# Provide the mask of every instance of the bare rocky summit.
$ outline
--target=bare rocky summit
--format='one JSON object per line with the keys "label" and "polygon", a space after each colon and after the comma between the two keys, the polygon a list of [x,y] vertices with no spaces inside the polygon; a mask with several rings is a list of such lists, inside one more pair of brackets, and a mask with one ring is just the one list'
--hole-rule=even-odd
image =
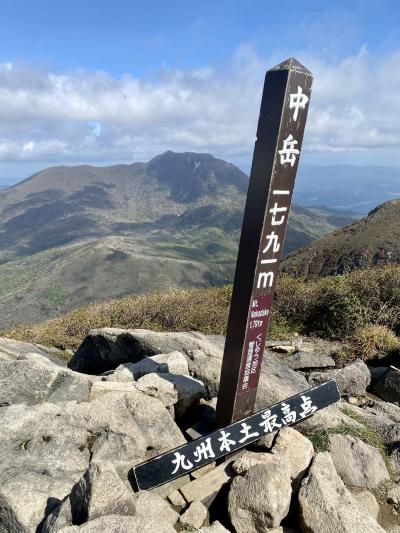
{"label": "bare rocky summit", "polygon": [[[224,338],[191,332],[159,333],[147,330],[115,330],[109,329],[91,331],[66,367],[51,348],[0,338],[0,533],[111,533],[172,533],[176,531],[207,533],[252,533],[300,531],[318,533],[340,532],[357,533],[395,531],[400,525],[400,460],[400,408],[398,401],[384,401],[397,390],[396,378],[386,379],[389,372],[399,372],[395,367],[372,372],[361,360],[342,369],[336,368],[330,353],[315,353],[307,343],[291,343],[295,348],[282,353],[278,343],[270,343],[264,359],[256,407],[262,408],[306,389],[318,378],[320,383],[335,372],[342,391],[342,401],[298,425],[267,436],[238,454],[150,491],[137,491],[130,471],[134,465],[186,442],[190,437],[189,428],[200,421],[212,427]],[[304,361],[305,368],[293,370],[300,361]],[[304,347],[308,356],[296,356]]]}

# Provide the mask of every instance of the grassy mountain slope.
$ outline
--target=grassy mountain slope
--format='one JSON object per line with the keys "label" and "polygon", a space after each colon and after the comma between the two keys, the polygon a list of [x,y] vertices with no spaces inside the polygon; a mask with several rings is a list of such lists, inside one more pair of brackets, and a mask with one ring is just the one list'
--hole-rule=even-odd
{"label": "grassy mountain slope", "polygon": [[[91,302],[127,294],[140,294],[166,286],[196,287],[227,283],[232,280],[243,213],[248,176],[232,165],[206,154],[168,152],[146,163],[98,168],[86,166],[49,168],[0,193],[0,326],[29,321],[38,321]],[[351,216],[323,208],[302,208],[293,206],[285,246],[286,253],[352,220]]]}
{"label": "grassy mountain slope", "polygon": [[335,274],[339,274],[356,269],[371,266],[392,263],[400,263],[400,200],[393,200],[384,203],[369,213],[367,217],[356,221],[345,227],[337,230],[292,252],[285,260],[283,264],[283,271],[306,279]]}

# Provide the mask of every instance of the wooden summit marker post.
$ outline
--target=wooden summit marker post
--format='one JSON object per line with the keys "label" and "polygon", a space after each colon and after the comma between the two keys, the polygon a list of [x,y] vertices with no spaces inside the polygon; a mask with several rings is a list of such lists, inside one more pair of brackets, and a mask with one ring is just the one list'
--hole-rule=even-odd
{"label": "wooden summit marker post", "polygon": [[254,405],[266,335],[270,319],[273,295],[276,281],[307,113],[312,81],[312,74],[292,58],[267,72],[266,76],[240,245],[233,292],[217,407],[217,430],[134,466],[131,472],[134,488],[147,490],[171,481],[236,451],[248,445],[265,435],[303,420],[340,399],[336,382],[332,380],[293,396],[253,414]]}
{"label": "wooden summit marker post", "polygon": [[254,407],[266,337],[270,321],[272,305],[296,174],[307,116],[312,83],[312,74],[292,57],[267,72],[265,79],[246,204],[237,260],[217,404],[217,426],[222,427],[252,414]]}

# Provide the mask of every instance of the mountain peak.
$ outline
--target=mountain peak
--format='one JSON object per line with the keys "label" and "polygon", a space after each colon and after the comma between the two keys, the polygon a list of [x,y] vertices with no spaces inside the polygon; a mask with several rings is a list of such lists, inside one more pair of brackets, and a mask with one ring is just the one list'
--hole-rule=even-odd
{"label": "mountain peak", "polygon": [[233,189],[231,191],[246,192],[249,177],[233,165],[206,153],[199,153],[189,152],[179,153],[168,151],[153,158],[146,166],[147,173],[165,187],[169,187],[171,198],[181,203],[193,202],[204,196],[209,197],[217,194],[223,189]]}

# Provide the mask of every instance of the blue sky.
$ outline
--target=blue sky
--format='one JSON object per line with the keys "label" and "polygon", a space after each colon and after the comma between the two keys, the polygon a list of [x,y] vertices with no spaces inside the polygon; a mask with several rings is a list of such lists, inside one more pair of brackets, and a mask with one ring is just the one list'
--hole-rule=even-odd
{"label": "blue sky", "polygon": [[165,149],[207,151],[248,168],[250,162],[263,76],[266,69],[290,56],[295,56],[315,73],[316,79],[303,155],[306,162],[316,164],[338,163],[400,165],[400,131],[393,116],[400,117],[400,106],[395,96],[400,93],[400,3],[393,1],[286,1],[157,1],[150,2],[89,0],[17,1],[2,0],[0,7],[0,177],[22,177],[51,164],[86,162],[96,164],[145,160]]}

